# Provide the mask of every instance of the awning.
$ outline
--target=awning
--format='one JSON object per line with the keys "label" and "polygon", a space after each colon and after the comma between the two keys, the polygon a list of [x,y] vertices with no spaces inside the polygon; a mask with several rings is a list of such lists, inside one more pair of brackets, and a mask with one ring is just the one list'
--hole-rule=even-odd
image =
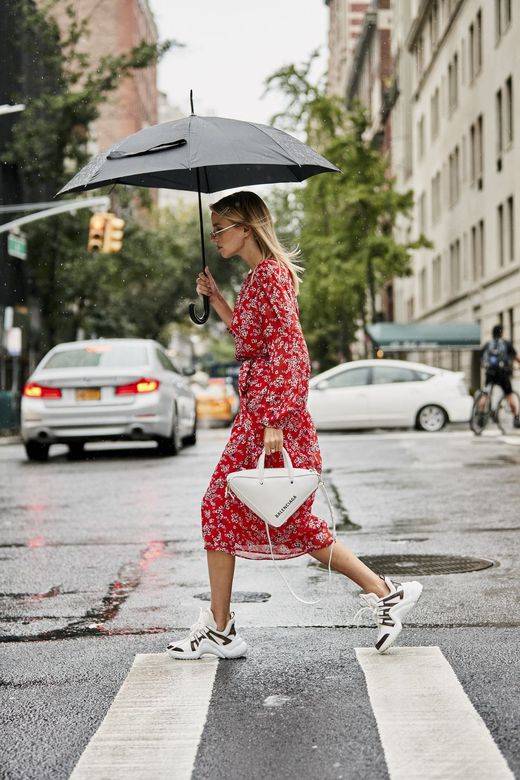
{"label": "awning", "polygon": [[480,330],[480,325],[473,323],[418,323],[402,324],[390,322],[382,322],[366,326],[366,331],[374,347],[380,347],[387,351],[425,350],[446,349],[478,349],[481,343]]}

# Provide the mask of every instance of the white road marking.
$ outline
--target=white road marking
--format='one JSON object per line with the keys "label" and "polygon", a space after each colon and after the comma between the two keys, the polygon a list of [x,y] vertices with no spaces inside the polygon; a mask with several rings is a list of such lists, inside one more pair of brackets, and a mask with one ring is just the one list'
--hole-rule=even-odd
{"label": "white road marking", "polygon": [[219,659],[210,656],[194,662],[175,660],[164,654],[138,654],[124,682],[100,726],[83,753],[71,776],[71,780],[163,780],[189,780],[207,715]]}
{"label": "white road marking", "polygon": [[510,780],[514,777],[483,721],[472,705],[449,663],[439,647],[394,647],[386,654],[379,655],[373,648],[356,648],[356,655],[365,675],[370,700],[375,717],[391,780],[397,780],[470,778],[474,780]]}

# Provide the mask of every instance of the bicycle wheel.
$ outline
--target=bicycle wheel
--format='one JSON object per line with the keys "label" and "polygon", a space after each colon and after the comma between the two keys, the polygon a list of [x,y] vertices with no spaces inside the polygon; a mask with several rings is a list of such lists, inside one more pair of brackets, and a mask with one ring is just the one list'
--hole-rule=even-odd
{"label": "bicycle wheel", "polygon": [[[496,417],[497,424],[503,435],[512,434],[518,430],[515,426],[515,418],[508,401],[504,395],[497,406]],[[520,409],[520,401],[517,393],[513,391],[513,394],[516,398],[517,409]]]}
{"label": "bicycle wheel", "polygon": [[[489,421],[491,409],[490,395],[480,390],[476,392],[470,421],[470,428],[476,435],[480,435],[482,433]],[[480,401],[484,396],[485,400],[485,403]]]}

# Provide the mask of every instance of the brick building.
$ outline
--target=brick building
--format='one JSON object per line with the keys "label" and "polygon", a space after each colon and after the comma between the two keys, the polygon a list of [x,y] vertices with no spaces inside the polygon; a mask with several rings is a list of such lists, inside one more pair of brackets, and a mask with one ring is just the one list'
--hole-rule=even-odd
{"label": "brick building", "polygon": [[[82,42],[81,49],[89,53],[93,64],[108,54],[119,54],[132,48],[143,40],[153,44],[159,39],[154,19],[147,0],[73,0],[73,5],[80,19],[88,18],[91,34]],[[158,96],[156,66],[152,64],[149,68],[137,70],[130,76],[122,80],[118,89],[109,96],[107,102],[102,105],[99,118],[91,127],[94,145],[93,153],[105,149],[117,140],[144,127],[158,123]],[[52,11],[61,29],[66,28],[69,22],[65,10],[71,0],[62,0]]]}

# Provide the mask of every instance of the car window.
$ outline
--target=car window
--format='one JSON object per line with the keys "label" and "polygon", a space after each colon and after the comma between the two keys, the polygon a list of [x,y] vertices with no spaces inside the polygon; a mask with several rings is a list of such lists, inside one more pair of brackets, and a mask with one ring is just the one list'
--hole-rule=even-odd
{"label": "car window", "polygon": [[362,367],[358,368],[347,369],[324,380],[326,388],[336,388],[360,386],[369,384],[370,375],[370,371],[369,367]]}
{"label": "car window", "polygon": [[98,367],[105,368],[128,368],[144,366],[149,364],[147,349],[145,344],[96,344],[74,347],[58,351],[51,355],[41,369]]}
{"label": "car window", "polygon": [[418,381],[424,381],[429,379],[433,377],[435,375],[434,374],[426,371],[416,370],[414,370],[415,380]]}
{"label": "car window", "polygon": [[159,360],[161,364],[166,370],[174,372],[175,368],[167,356],[160,350],[156,348],[156,353]]}
{"label": "car window", "polygon": [[375,366],[373,369],[373,375],[372,380],[373,384],[381,384],[407,382],[417,381],[416,372],[410,369],[398,366]]}

